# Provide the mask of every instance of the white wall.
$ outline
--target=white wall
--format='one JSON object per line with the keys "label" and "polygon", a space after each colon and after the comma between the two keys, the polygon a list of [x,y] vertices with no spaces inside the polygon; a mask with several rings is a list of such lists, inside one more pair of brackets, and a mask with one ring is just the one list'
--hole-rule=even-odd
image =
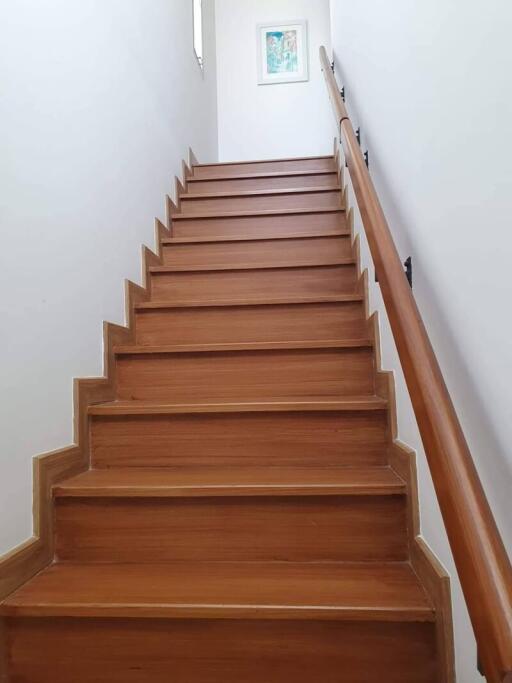
{"label": "white wall", "polygon": [[[325,96],[323,78],[318,67],[318,52],[320,44],[330,44],[329,0],[216,0],[218,87],[219,153],[221,160],[254,159],[329,154],[332,150],[332,141],[326,133],[330,128],[330,111]],[[307,18],[309,25],[309,52],[310,80],[306,82],[265,85],[258,85],[256,27],[258,23],[287,21]]]}
{"label": "white wall", "polygon": [[123,278],[140,281],[140,244],[154,245],[154,216],[164,217],[164,194],[171,191],[173,174],[181,173],[181,162],[191,144],[200,160],[217,160],[214,0],[204,0],[207,37],[204,80],[192,50],[192,0],[19,0],[0,4],[0,212],[2,248],[0,257],[1,299],[2,393],[0,467],[0,553],[31,536],[31,459],[33,455],[68,445],[72,438],[72,377],[102,375],[102,319],[124,323]]}
{"label": "white wall", "polygon": [[[338,79],[346,85],[349,110],[354,123],[362,126],[364,147],[370,150],[370,170],[402,256],[412,255],[414,268],[414,291],[506,545],[512,551],[510,496],[512,492],[512,403],[509,396],[512,367],[511,321],[512,205],[512,110],[510,30],[512,23],[512,7],[507,0],[493,0],[485,5],[479,0],[434,0],[412,3],[408,0],[396,0],[392,6],[379,0],[367,0],[363,3],[333,0],[331,14]],[[479,683],[474,642],[402,375],[397,371],[400,437],[418,449],[423,534],[452,575],[459,683]],[[388,368],[400,367],[384,315],[381,316],[385,363]],[[375,307],[383,309],[377,285],[372,287]]]}

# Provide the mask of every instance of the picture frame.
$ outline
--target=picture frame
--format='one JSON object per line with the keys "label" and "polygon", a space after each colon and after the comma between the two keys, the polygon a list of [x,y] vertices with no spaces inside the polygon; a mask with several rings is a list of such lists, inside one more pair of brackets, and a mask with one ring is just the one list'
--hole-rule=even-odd
{"label": "picture frame", "polygon": [[278,22],[257,24],[257,39],[258,85],[266,85],[284,83],[303,82],[309,80],[309,59],[308,36],[308,25],[306,20],[294,20]]}

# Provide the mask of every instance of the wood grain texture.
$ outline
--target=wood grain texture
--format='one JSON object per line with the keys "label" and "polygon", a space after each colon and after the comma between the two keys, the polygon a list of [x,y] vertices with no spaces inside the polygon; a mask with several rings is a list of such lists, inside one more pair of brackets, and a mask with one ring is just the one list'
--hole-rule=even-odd
{"label": "wood grain texture", "polygon": [[91,423],[92,461],[95,467],[118,468],[209,466],[226,467],[299,467],[380,466],[386,464],[387,430],[387,416],[382,404],[380,411],[338,412],[275,412],[221,413],[157,415],[105,416],[94,417]]}
{"label": "wood grain texture", "polygon": [[[44,483],[56,563],[20,588],[0,605],[0,616],[6,620],[4,647],[7,671],[13,681],[65,683],[97,680],[168,680],[170,673],[185,683],[304,681],[368,681],[377,669],[383,681],[450,683],[449,655],[448,583],[417,537],[416,492],[407,454],[397,446],[393,387],[388,374],[381,372],[376,319],[368,320],[367,276],[359,271],[359,241],[353,239],[353,218],[337,157],[198,166],[193,154],[174,184],[174,199],[166,198],[167,226],[157,221],[158,253],[143,249],[145,286],[127,285],[127,329],[109,325],[105,345],[108,380],[85,380],[89,392],[79,423],[86,447],[77,466]],[[183,644],[178,653],[169,648],[169,638]],[[214,640],[226,623],[225,641]],[[63,647],[61,623],[68,637]]]}
{"label": "wood grain texture", "polygon": [[334,158],[331,156],[327,157],[307,158],[297,158],[285,160],[280,159],[276,160],[245,162],[197,165],[193,166],[193,178],[208,178],[212,176],[232,177],[233,175],[248,174],[257,174],[266,173],[298,171],[304,172],[309,171],[335,171]]}
{"label": "wood grain texture", "polygon": [[359,468],[342,467],[338,468],[300,467],[260,467],[201,467],[125,469],[93,469],[66,480],[54,487],[54,495],[58,497],[141,498],[159,498],[221,496],[291,496],[394,495],[405,494],[405,483],[389,467]]}
{"label": "wood grain texture", "polygon": [[291,621],[193,620],[180,622],[160,620],[50,619],[23,619],[11,625],[9,646],[13,663],[13,674],[18,680],[33,683],[54,683],[58,681],[87,683],[168,683],[171,670],[173,683],[225,683],[230,680],[248,683],[282,683],[287,680],[296,683],[366,683],[373,680],[378,670],[379,680],[391,683],[437,683],[435,668],[435,639],[431,623],[380,623],[321,621]]}
{"label": "wood grain texture", "polygon": [[308,190],[294,190],[290,189],[278,190],[262,190],[254,192],[247,191],[235,194],[227,193],[193,195],[189,193],[180,197],[180,209],[183,214],[197,214],[212,213],[284,210],[293,209],[293,210],[334,209],[342,207],[340,188],[338,186],[334,188],[315,188]]}
{"label": "wood grain texture", "polygon": [[362,339],[368,333],[362,301],[355,302],[258,305],[188,307],[165,309],[140,309],[136,318],[136,342],[141,345],[153,345],[158,342],[163,344],[238,343],[332,339]]}
{"label": "wood grain texture", "polygon": [[251,191],[273,189],[284,189],[289,188],[294,189],[320,187],[332,187],[338,185],[338,175],[335,171],[325,172],[321,171],[306,173],[300,172],[249,174],[229,177],[213,176],[208,179],[191,178],[188,184],[191,193],[198,194],[204,193],[221,192]]}
{"label": "wood grain texture", "polygon": [[311,397],[338,398],[349,395],[374,395],[372,350],[368,348],[320,349],[264,350],[198,353],[121,355],[118,359],[117,382],[117,395],[120,400],[166,401],[180,403],[193,403],[199,401],[242,401],[307,399]]}
{"label": "wood grain texture", "polygon": [[163,255],[164,265],[171,266],[217,267],[222,266],[240,267],[244,265],[263,263],[273,264],[288,263],[294,265],[324,263],[328,262],[335,263],[343,259],[349,259],[353,256],[350,236],[324,236],[296,238],[277,240],[269,240],[259,239],[253,242],[248,240],[186,244],[175,243],[164,246]]}
{"label": "wood grain texture", "polygon": [[50,567],[13,595],[0,609],[5,616],[44,616],[46,609],[51,616],[118,617],[193,618],[262,619],[320,619],[360,621],[432,621],[434,617],[432,608],[419,582],[407,563],[334,563],[254,562],[233,562],[154,564],[123,564],[91,565],[61,564]]}
{"label": "wood grain texture", "polygon": [[262,413],[337,412],[381,411],[386,409],[387,405],[386,399],[380,396],[349,396],[338,399],[312,396],[307,400],[275,400],[269,399],[261,401],[238,401],[232,402],[226,401],[202,403],[197,402],[189,403],[180,403],[128,400],[119,400],[103,403],[97,403],[89,407],[88,412],[90,416],[162,415],[190,415]]}
{"label": "wood grain texture", "polygon": [[355,293],[357,288],[356,269],[354,265],[328,265],[322,266],[271,268],[232,271],[152,273],[151,282],[152,297],[156,301],[171,301],[175,299],[185,302],[193,302],[207,296],[209,301],[232,299],[235,292],[238,297],[259,299],[263,296],[273,297],[279,292],[280,296],[318,296]]}
{"label": "wood grain texture", "polygon": [[116,356],[133,356],[172,355],[177,356],[187,354],[204,354],[227,353],[231,354],[260,351],[278,351],[285,352],[297,350],[307,350],[312,351],[327,350],[331,351],[353,349],[373,349],[373,342],[368,337],[359,339],[343,339],[339,340],[325,339],[314,340],[247,342],[203,344],[177,344],[167,345],[163,344],[152,346],[131,344],[125,345],[116,345],[114,349]]}
{"label": "wood grain texture", "polygon": [[252,212],[245,215],[235,214],[228,214],[217,216],[205,214],[203,218],[197,218],[193,215],[188,214],[174,215],[170,222],[173,237],[223,237],[232,236],[265,237],[295,235],[301,232],[309,234],[313,231],[319,234],[329,233],[337,230],[344,231],[346,227],[346,216],[344,210],[318,210],[313,211],[258,213]]}
{"label": "wood grain texture", "polygon": [[244,560],[313,562],[326,561],[401,561],[407,558],[405,504],[402,496],[387,496],[291,497],[269,497],[141,499],[58,498],[56,504],[56,556],[62,562],[133,562],[148,563],[190,561],[229,561]]}

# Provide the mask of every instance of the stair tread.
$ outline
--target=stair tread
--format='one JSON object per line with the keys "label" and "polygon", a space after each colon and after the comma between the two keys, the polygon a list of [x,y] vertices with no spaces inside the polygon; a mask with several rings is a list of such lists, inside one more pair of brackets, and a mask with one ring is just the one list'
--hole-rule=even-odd
{"label": "stair tread", "polygon": [[320,397],[309,397],[308,401],[280,400],[252,402],[243,401],[239,402],[215,402],[182,404],[129,400],[105,402],[91,405],[88,410],[89,415],[148,415],[204,413],[286,412],[331,411],[362,411],[383,410],[387,408],[387,400],[377,396],[346,396],[339,399]]}
{"label": "stair tread", "polygon": [[334,258],[313,263],[309,262],[300,263],[294,262],[281,262],[277,263],[269,262],[253,263],[249,262],[245,263],[228,264],[224,265],[220,264],[209,266],[205,264],[198,265],[170,266],[153,266],[149,268],[150,273],[157,274],[188,272],[206,272],[229,271],[264,270],[318,268],[335,266],[356,265],[356,259],[351,257],[349,258]]}
{"label": "stair tread", "polygon": [[337,176],[338,172],[335,170],[322,170],[313,169],[309,170],[287,171],[281,171],[252,173],[244,173],[228,176],[220,174],[221,175],[214,175],[202,178],[200,177],[191,177],[187,178],[187,183],[196,183],[216,181],[235,180],[246,180],[266,178],[297,177],[312,175],[332,175]]}
{"label": "stair tread", "polygon": [[265,216],[288,215],[313,214],[324,213],[344,213],[346,209],[342,206],[337,207],[316,207],[288,209],[273,209],[240,211],[223,211],[179,213],[175,213],[171,214],[171,220],[190,220],[202,218],[223,218],[244,217]]}
{"label": "stair tread", "polygon": [[222,198],[226,199],[240,197],[267,196],[292,194],[296,195],[305,194],[335,192],[339,192],[343,189],[339,184],[332,186],[324,186],[300,188],[281,188],[253,190],[239,190],[219,192],[199,193],[184,193],[180,194],[180,200],[194,200]]}
{"label": "stair tread", "polygon": [[340,468],[297,467],[211,466],[207,467],[193,466],[176,468],[149,468],[95,469],[84,472],[55,486],[53,490],[55,495],[61,497],[173,497],[190,496],[319,495],[396,495],[405,493],[405,482],[389,467]]}
{"label": "stair tread", "polygon": [[318,618],[352,620],[415,621],[434,621],[434,612],[417,578],[407,563],[374,563],[216,562],[192,563],[185,562],[160,565],[148,564],[55,564],[44,570],[0,604],[0,616],[40,616],[174,618]]}
{"label": "stair tread", "polygon": [[338,295],[333,295],[302,297],[286,297],[271,299],[267,298],[257,299],[253,298],[247,299],[206,300],[189,302],[176,300],[171,302],[167,301],[151,301],[136,303],[135,308],[139,310],[184,308],[196,308],[241,306],[294,305],[309,304],[362,302],[364,299],[361,294],[342,294]]}
{"label": "stair tread", "polygon": [[167,354],[192,353],[233,352],[282,350],[329,349],[366,348],[373,347],[372,340],[367,339],[339,340],[315,340],[272,342],[221,343],[211,344],[163,345],[158,346],[140,345],[119,345],[114,347],[114,352],[119,355]]}
{"label": "stair tread", "polygon": [[351,231],[331,231],[326,233],[310,232],[301,232],[270,236],[250,236],[242,235],[211,237],[207,236],[197,237],[176,237],[164,238],[161,240],[162,244],[167,245],[207,244],[212,243],[247,242],[258,242],[301,239],[308,239],[313,240],[317,239],[347,237],[351,235]]}
{"label": "stair tread", "polygon": [[316,160],[332,160],[334,163],[335,157],[331,154],[326,155],[317,155],[293,157],[275,158],[263,159],[239,160],[204,163],[197,163],[193,164],[192,169],[199,168],[217,167],[226,166],[253,164],[271,163]]}

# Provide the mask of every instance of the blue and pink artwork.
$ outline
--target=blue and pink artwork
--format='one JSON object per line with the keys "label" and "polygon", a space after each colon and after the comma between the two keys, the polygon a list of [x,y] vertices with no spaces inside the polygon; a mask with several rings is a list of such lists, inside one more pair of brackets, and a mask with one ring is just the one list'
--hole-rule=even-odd
{"label": "blue and pink artwork", "polygon": [[265,84],[282,83],[308,80],[307,26],[307,22],[302,20],[291,22],[283,22],[279,24],[259,24],[257,29],[258,39],[258,84]]}
{"label": "blue and pink artwork", "polygon": [[266,35],[267,72],[270,74],[285,73],[296,73],[298,69],[298,51],[297,30],[289,30],[287,31],[268,31]]}

